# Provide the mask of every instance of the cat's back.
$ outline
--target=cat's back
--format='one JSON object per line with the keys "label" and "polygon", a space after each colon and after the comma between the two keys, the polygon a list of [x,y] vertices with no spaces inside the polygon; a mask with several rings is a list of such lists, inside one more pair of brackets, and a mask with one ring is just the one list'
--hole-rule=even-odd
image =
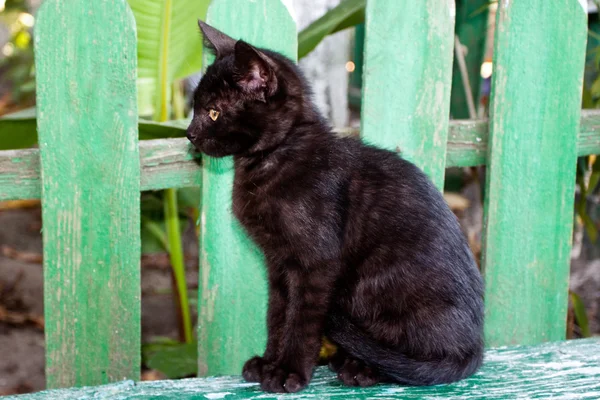
{"label": "cat's back", "polygon": [[353,139],[342,139],[339,145],[345,148],[347,167],[350,171],[348,187],[348,226],[346,238],[347,247],[355,249],[365,247],[370,251],[377,246],[403,251],[404,255],[426,263],[435,269],[441,260],[452,260],[457,269],[476,275],[476,264],[457,219],[445,201],[441,192],[420,168],[393,152],[375,147]]}
{"label": "cat's back", "polygon": [[398,154],[394,152],[365,143],[355,138],[340,138],[336,150],[348,170],[351,181],[350,188],[350,194],[356,202],[364,201],[378,204],[377,208],[386,209],[395,214],[402,214],[411,210],[419,213],[424,217],[428,215],[447,216],[451,213],[446,204],[441,193],[421,169]]}

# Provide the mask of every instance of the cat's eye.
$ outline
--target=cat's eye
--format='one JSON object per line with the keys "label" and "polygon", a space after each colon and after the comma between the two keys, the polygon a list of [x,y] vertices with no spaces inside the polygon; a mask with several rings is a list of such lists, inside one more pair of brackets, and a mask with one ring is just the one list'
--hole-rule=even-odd
{"label": "cat's eye", "polygon": [[210,109],[209,112],[209,117],[214,121],[216,121],[220,114],[219,112],[213,109]]}

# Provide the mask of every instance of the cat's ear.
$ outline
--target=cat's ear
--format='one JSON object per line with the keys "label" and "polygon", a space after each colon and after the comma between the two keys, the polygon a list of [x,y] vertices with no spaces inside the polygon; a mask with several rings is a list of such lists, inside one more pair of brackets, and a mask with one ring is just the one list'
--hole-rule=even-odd
{"label": "cat's ear", "polygon": [[217,59],[233,52],[236,42],[237,41],[222,32],[200,20],[198,20],[198,24],[202,33],[206,47],[214,52]]}
{"label": "cat's ear", "polygon": [[245,92],[254,96],[259,100],[264,101],[275,93],[278,85],[273,63],[267,56],[250,45],[240,40],[235,45],[235,60],[236,78],[238,86]]}

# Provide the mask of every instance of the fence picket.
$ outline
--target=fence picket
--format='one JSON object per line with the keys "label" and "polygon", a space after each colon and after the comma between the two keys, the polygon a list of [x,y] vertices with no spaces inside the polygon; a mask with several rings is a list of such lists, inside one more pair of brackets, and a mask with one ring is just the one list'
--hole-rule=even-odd
{"label": "fence picket", "polygon": [[128,378],[139,379],[140,358],[140,173],[137,125],[135,21],[125,0],[46,0],[39,11],[35,34],[39,144],[41,157],[45,298],[46,372],[48,387],[95,385]]}
{"label": "fence picket", "polygon": [[[231,195],[233,180],[233,161],[231,157],[223,159],[203,157],[201,220],[198,342],[199,352],[199,375],[206,375],[240,373],[242,365],[251,355],[263,353],[266,342],[266,316],[267,294],[266,276],[260,252],[251,242],[231,213]],[[287,9],[279,0],[213,0],[208,12],[207,22],[235,38],[243,39],[255,45],[278,51],[295,60],[297,52],[297,39],[296,26]]]}
{"label": "fence picket", "polygon": [[490,129],[484,231],[485,235],[483,265],[486,278],[486,339],[489,346],[516,344],[530,344],[565,338],[571,236],[573,219],[577,135],[579,128],[587,26],[587,14],[580,1],[573,0],[547,1],[543,0],[515,1],[501,0],[498,5]]}
{"label": "fence picket", "polygon": [[366,23],[365,57],[362,110],[362,135],[365,141],[399,152],[407,159],[413,161],[430,176],[438,188],[443,188],[448,130],[454,39],[454,23],[455,9],[454,0],[378,0],[367,2]]}

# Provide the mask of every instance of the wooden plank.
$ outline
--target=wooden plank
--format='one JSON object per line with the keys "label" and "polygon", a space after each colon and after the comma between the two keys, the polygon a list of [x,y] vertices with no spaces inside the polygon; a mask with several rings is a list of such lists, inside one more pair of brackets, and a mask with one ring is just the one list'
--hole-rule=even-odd
{"label": "wooden plank", "polygon": [[[231,213],[231,196],[233,181],[233,161],[231,157],[220,159],[203,157],[203,166],[201,214],[200,267],[198,332],[199,352],[199,375],[239,373],[245,361],[254,354],[262,354],[266,343],[266,320],[267,288],[262,256],[243,231]],[[297,39],[296,26],[287,9],[279,0],[214,0],[210,5],[207,18],[208,23],[236,38],[241,38],[254,45],[278,51],[294,60],[297,53]]]}
{"label": "wooden plank", "polygon": [[[201,156],[194,151],[187,139],[177,138],[175,139],[164,139],[140,141],[141,190],[158,190],[174,187],[180,188],[201,185]],[[39,151],[35,149],[0,151],[0,200],[39,199],[41,195],[39,163]],[[450,121],[446,158],[446,167],[461,167],[485,165],[487,156],[488,122],[484,120],[469,120],[467,121]],[[600,154],[600,110],[582,110],[581,125],[577,141],[578,156]],[[351,129],[343,133],[352,135],[358,134],[357,130]],[[185,130],[181,129],[182,135]]]}
{"label": "wooden plank", "polygon": [[[478,373],[470,378],[454,384],[428,387],[412,387],[393,385],[379,385],[367,388],[351,388],[342,386],[332,373],[325,367],[318,368],[311,383],[302,393],[289,398],[316,399],[423,399],[440,400],[451,399],[474,400],[499,400],[523,398],[598,399],[600,395],[600,342],[596,339],[552,343],[531,347],[504,348],[487,350],[484,365]],[[279,399],[288,397],[277,394],[262,393],[257,384],[243,382],[241,377],[229,377],[160,381],[136,383],[129,381],[92,388],[47,391],[13,398],[22,400],[55,399],[74,399],[89,400],[101,398],[135,399],[144,398],[195,399]]]}
{"label": "wooden plank", "polygon": [[594,154],[600,154],[600,112],[597,110],[581,110],[581,122],[577,142],[578,156],[582,156]]}
{"label": "wooden plank", "polygon": [[362,135],[365,141],[401,153],[407,159],[414,162],[430,176],[439,189],[443,187],[447,141],[454,41],[454,0],[379,0],[367,2],[366,17],[365,61],[364,67],[362,113],[361,119]]}
{"label": "wooden plank", "polygon": [[142,168],[141,185],[141,190],[159,190],[174,187],[180,188],[184,187],[201,186],[201,156],[195,150],[188,139],[181,139],[163,139],[140,142],[140,163]]}
{"label": "wooden plank", "polygon": [[[503,2],[498,7],[495,44],[495,69],[493,82],[484,228],[483,267],[486,279],[486,319],[485,336],[488,345],[528,344],[561,339],[565,337],[571,237],[573,220],[577,133],[579,129],[582,86],[587,29],[587,14],[580,2],[563,0],[559,1],[532,0]],[[534,24],[530,12],[537,9]]]}
{"label": "wooden plank", "polygon": [[487,121],[481,120],[474,120],[456,121],[450,121],[450,127],[448,135],[448,140],[446,158],[446,167],[461,167],[483,165],[486,163],[487,153],[488,127]]}
{"label": "wooden plank", "polygon": [[26,199],[40,199],[41,195],[39,152],[37,149],[28,149],[26,150],[16,150],[0,151],[0,201]]}
{"label": "wooden plank", "polygon": [[46,374],[48,387],[91,385],[131,378],[140,379],[140,177],[137,123],[135,22],[125,0],[46,0],[38,13],[35,39],[39,141],[43,182],[42,189],[45,295]]}

